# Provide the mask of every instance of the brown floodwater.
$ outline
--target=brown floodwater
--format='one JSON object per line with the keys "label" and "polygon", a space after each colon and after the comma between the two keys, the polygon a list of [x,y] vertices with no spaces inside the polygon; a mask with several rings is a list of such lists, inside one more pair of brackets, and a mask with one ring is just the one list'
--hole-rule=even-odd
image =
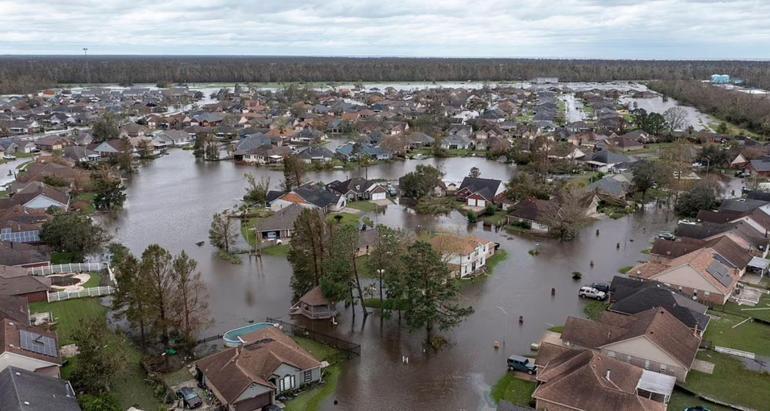
{"label": "brown floodwater", "polygon": [[[471,225],[458,213],[440,217],[420,216],[394,203],[384,213],[370,216],[377,222],[408,229],[420,227],[472,234],[500,243],[509,255],[486,280],[463,287],[462,302],[473,307],[475,312],[457,327],[445,333],[451,344],[439,353],[423,353],[421,346],[425,331],[410,332],[398,326],[397,318],[382,320],[376,312],[364,323],[360,311],[353,320],[350,309],[344,310],[335,329],[326,322],[311,324],[315,328],[362,344],[361,356],[347,362],[335,393],[323,405],[328,410],[494,409],[489,393],[491,387],[505,372],[505,358],[511,354],[525,354],[547,328],[564,323],[568,315],[582,315],[583,303],[577,296],[578,283],[570,279],[573,271],[583,272],[583,283],[610,280],[620,267],[630,265],[646,257],[640,251],[650,247],[649,240],[656,232],[673,228],[674,218],[655,209],[616,220],[601,219],[582,230],[577,240],[564,243],[555,240],[513,236],[478,223]],[[129,181],[125,209],[108,225],[116,238],[138,254],[149,244],[157,243],[175,253],[184,250],[197,260],[210,294],[210,311],[215,321],[204,334],[213,335],[269,316],[289,320],[291,267],[283,257],[264,256],[261,265],[244,257],[242,265],[235,265],[219,260],[206,239],[211,217],[216,212],[236,204],[244,193],[244,172],[270,176],[275,187],[283,179],[280,172],[234,164],[230,162],[208,163],[196,162],[189,151],[175,150],[144,167]],[[396,179],[421,163],[438,165],[452,180],[461,180],[473,166],[478,167],[484,177],[507,180],[515,171],[511,166],[481,158],[453,158],[402,161],[373,166],[368,169],[368,178]],[[326,182],[365,174],[363,170],[311,173],[310,178]],[[527,252],[537,247],[541,254],[533,256]],[[495,340],[503,345],[498,351],[493,348]],[[409,356],[409,364],[402,363],[401,356]],[[519,315],[524,316],[524,324],[518,325]],[[207,241],[201,248],[194,244],[199,241]],[[551,297],[551,288],[556,288],[556,295]]]}

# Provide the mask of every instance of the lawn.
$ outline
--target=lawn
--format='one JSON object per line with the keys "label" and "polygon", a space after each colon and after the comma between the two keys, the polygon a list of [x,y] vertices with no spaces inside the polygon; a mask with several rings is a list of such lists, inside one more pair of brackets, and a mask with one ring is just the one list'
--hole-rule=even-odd
{"label": "lawn", "polygon": [[85,193],[81,193],[76,196],[75,201],[84,201],[88,203],[90,205],[84,211],[88,214],[95,212],[95,207],[93,202],[96,195],[95,193],[87,192],[83,192]]}
{"label": "lawn", "polygon": [[609,303],[604,301],[590,300],[585,305],[583,309],[586,318],[594,320],[598,320],[604,311],[606,311],[609,306]]}
{"label": "lawn", "polygon": [[498,249],[493,256],[486,260],[487,270],[490,275],[493,273],[496,266],[507,258],[508,254],[506,250],[502,249]]}
{"label": "lawn", "polygon": [[[122,346],[127,350],[128,360],[126,373],[115,385],[113,393],[124,409],[134,406],[147,410],[159,409],[160,402],[155,398],[152,387],[146,384],[145,380],[146,376],[140,364],[141,354],[132,343],[117,334],[113,334],[116,343]],[[56,329],[61,345],[69,344],[73,342],[72,336],[76,331],[81,319],[91,320],[105,317],[108,309],[102,306],[97,298],[83,298],[51,303],[30,303],[30,312],[34,313],[45,312],[51,312],[57,322]],[[69,364],[61,371],[65,377],[71,373],[77,361],[77,357],[69,360]]]}
{"label": "lawn", "polygon": [[338,213],[330,213],[326,219],[330,221],[336,222],[337,220],[336,216],[341,216],[339,223],[344,224],[349,224],[358,226],[360,218],[360,215],[349,213],[342,212]]}
{"label": "lawn", "polygon": [[88,281],[84,284],[83,285],[84,288],[99,287],[101,285],[102,275],[101,273],[97,272],[93,272],[89,273],[90,277]]}
{"label": "lawn", "polygon": [[507,212],[502,210],[498,210],[492,215],[486,215],[480,218],[485,223],[497,226],[502,226],[506,224],[507,220]]}
{"label": "lawn", "polygon": [[723,407],[703,400],[684,392],[675,389],[668,404],[668,410],[680,411],[689,407],[702,406],[714,411],[729,411],[730,408]]}
{"label": "lawn", "polygon": [[722,307],[717,308],[716,311],[719,312],[723,311],[736,314],[745,317],[749,316],[762,319],[770,322],[770,295],[764,294],[760,299],[758,304],[754,307],[743,305],[739,305],[733,302],[729,302]]}
{"label": "lawn", "polygon": [[708,351],[698,353],[698,358],[715,364],[714,373],[710,375],[693,370],[688,375],[685,386],[691,390],[720,400],[760,410],[765,409],[770,402],[770,375],[755,373],[744,368],[743,364],[739,359],[723,354]]}
{"label": "lawn", "polygon": [[619,273],[624,274],[628,273],[633,267],[634,266],[625,266],[618,269],[618,271]]}
{"label": "lawn", "polygon": [[712,314],[721,317],[718,319],[712,318],[704,335],[704,339],[711,342],[715,345],[746,351],[753,352],[760,355],[770,357],[770,326],[759,323],[760,322],[747,321],[734,328],[732,328],[747,318],[726,313],[718,312],[712,312]]}
{"label": "lawn", "polygon": [[104,317],[108,309],[100,304],[98,298],[83,298],[51,303],[41,302],[30,304],[30,312],[34,313],[51,312],[56,322],[56,330],[61,344],[65,345],[73,342],[72,337],[78,326],[81,319],[94,319]]}
{"label": "lawn", "polygon": [[284,257],[288,256],[290,246],[286,244],[274,244],[276,245],[271,245],[262,249],[262,254],[272,256]]}
{"label": "lawn", "polygon": [[379,206],[375,203],[370,201],[354,201],[356,202],[351,202],[347,204],[348,207],[359,210],[365,212],[376,212]]}
{"label": "lawn", "polygon": [[517,378],[511,373],[507,373],[492,387],[491,394],[492,399],[497,403],[503,400],[507,401],[517,406],[528,407],[533,393],[537,385],[535,382],[526,381]]}
{"label": "lawn", "polygon": [[563,333],[565,325],[558,325],[557,326],[553,326],[549,328],[548,327],[548,331],[560,333]]}
{"label": "lawn", "polygon": [[341,357],[339,351],[332,347],[306,338],[298,337],[293,337],[296,342],[304,349],[315,356],[319,360],[328,362],[334,364],[324,370],[324,383],[302,393],[295,398],[286,403],[286,410],[291,411],[319,410],[322,402],[335,392],[342,369],[341,363],[337,362]]}

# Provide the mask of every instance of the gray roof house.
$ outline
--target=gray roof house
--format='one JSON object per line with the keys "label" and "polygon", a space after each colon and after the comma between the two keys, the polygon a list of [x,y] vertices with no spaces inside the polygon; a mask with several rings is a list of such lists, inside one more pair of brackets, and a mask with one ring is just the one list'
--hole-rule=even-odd
{"label": "gray roof house", "polygon": [[43,375],[15,367],[9,366],[0,373],[0,403],[3,411],[81,411],[74,391],[68,381]]}

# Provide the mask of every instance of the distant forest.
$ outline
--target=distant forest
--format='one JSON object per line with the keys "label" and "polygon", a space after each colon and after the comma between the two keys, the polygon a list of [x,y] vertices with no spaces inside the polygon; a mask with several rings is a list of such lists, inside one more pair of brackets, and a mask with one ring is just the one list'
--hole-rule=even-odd
{"label": "distant forest", "polygon": [[770,90],[770,62],[742,61],[687,61],[499,59],[386,58],[203,56],[95,56],[0,56],[0,93],[26,93],[63,83],[128,83],[249,82],[348,82],[367,81],[372,82],[395,81],[494,81],[527,80],[537,77],[558,77],[563,81],[661,80],[683,80],[704,79],[715,73],[722,73],[746,80],[746,84]]}

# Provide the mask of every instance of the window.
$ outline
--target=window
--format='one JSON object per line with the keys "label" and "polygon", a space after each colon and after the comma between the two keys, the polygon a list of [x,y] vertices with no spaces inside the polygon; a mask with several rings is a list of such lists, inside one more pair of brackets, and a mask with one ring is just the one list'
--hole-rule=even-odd
{"label": "window", "polygon": [[291,390],[295,388],[295,377],[292,375],[286,375],[280,380],[278,385],[279,387],[279,391],[284,391]]}
{"label": "window", "polygon": [[306,384],[311,382],[312,380],[312,372],[311,370],[307,370],[303,372],[303,383]]}

